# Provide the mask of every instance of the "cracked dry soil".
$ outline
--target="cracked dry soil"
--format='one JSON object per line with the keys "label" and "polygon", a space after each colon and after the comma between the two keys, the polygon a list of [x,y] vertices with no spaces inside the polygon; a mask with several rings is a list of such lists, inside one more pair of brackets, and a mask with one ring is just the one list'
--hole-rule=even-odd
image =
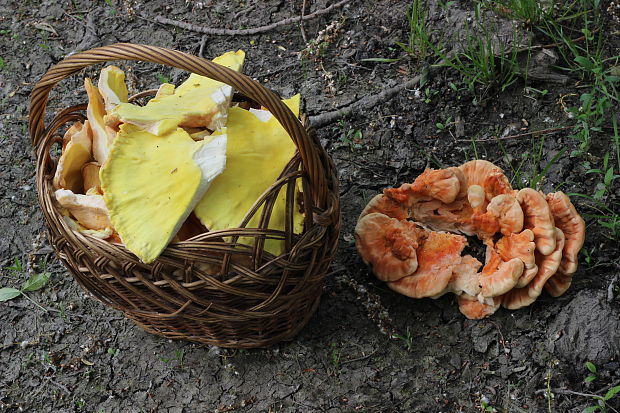
{"label": "cracked dry soil", "polygon": [[[473,93],[448,87],[459,78],[448,70],[433,71],[422,91],[405,90],[385,102],[318,129],[319,137],[335,161],[340,175],[344,225],[339,252],[316,315],[296,339],[267,349],[237,351],[167,340],[143,332],[119,313],[90,298],[59,264],[48,245],[34,187],[34,160],[26,128],[30,89],[49,67],[70,53],[117,42],[149,43],[210,57],[239,47],[247,51],[246,72],[283,96],[301,91],[308,115],[318,115],[408,81],[420,72],[406,59],[392,65],[361,61],[369,57],[395,57],[394,42],[406,39],[405,12],[408,0],[357,0],[302,25],[309,41],[329,25],[336,28],[318,60],[298,58],[305,45],[299,25],[293,24],[254,36],[207,36],[153,22],[156,15],[212,27],[240,28],[264,25],[300,14],[301,1],[268,0],[154,1],[18,1],[0,0],[0,53],[5,63],[0,72],[0,258],[2,286],[16,287],[45,262],[53,275],[49,285],[30,296],[49,310],[44,312],[22,297],[0,304],[0,412],[175,412],[230,411],[293,412],[348,411],[393,412],[476,412],[487,406],[509,412],[578,412],[595,403],[592,398],[574,393],[599,393],[619,382],[620,304],[616,291],[608,301],[608,286],[619,270],[609,263],[617,260],[618,250],[595,222],[588,221],[587,249],[591,252],[591,265],[582,262],[570,291],[556,300],[543,294],[534,305],[519,311],[500,310],[487,320],[464,320],[452,297],[416,300],[397,295],[375,280],[356,255],[352,235],[356,217],[369,198],[382,188],[410,181],[434,160],[453,166],[473,157],[471,141],[436,130],[435,124],[449,117],[462,120],[461,137],[479,136],[478,155],[508,170],[507,159],[494,142],[483,142],[501,130],[539,129],[566,124],[566,114],[557,102],[561,96],[578,93],[573,79],[566,86],[538,83],[550,93],[534,100],[524,95],[522,82],[475,105]],[[564,181],[566,192],[588,192],[594,181],[566,155],[549,170],[541,188],[547,193]],[[130,88],[137,91],[158,85],[161,75],[179,83],[186,74],[150,64],[117,62],[128,74]],[[95,77],[99,68],[90,68],[61,83],[50,99],[52,110],[83,102],[82,77]],[[543,166],[563,147],[577,145],[562,131],[544,140]],[[528,138],[505,141],[507,153],[516,158],[531,147]],[[597,380],[586,386],[586,360],[598,366]],[[15,275],[4,269],[18,257],[28,270]],[[592,157],[600,157],[609,149],[605,140],[593,142]],[[319,10],[334,2],[308,0],[309,10]],[[612,42],[610,55],[618,55],[618,41]],[[578,198],[575,205],[582,213],[585,207]],[[618,400],[609,405],[620,410]]]}

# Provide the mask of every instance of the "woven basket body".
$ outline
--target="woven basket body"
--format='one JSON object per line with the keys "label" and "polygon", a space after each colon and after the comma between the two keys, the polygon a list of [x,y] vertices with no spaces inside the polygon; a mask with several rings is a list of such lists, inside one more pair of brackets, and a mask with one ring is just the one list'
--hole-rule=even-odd
{"label": "woven basket body", "polygon": [[[51,243],[57,255],[81,286],[103,302],[123,312],[147,331],[171,338],[184,339],[225,347],[251,348],[267,346],[292,337],[305,325],[318,305],[325,276],[336,249],[340,225],[338,184],[333,163],[316,139],[272,92],[243,75],[203,59],[176,51],[145,45],[116,44],[73,55],[50,69],[32,90],[29,125],[36,156],[38,198],[44,213]],[[59,131],[70,122],[84,119],[85,104],[61,110],[46,127],[44,117],[49,92],[59,81],[89,65],[119,59],[145,61],[172,66],[230,84],[241,94],[270,110],[287,131],[299,151],[272,186],[254,205],[238,228],[204,233],[184,241],[170,244],[156,261],[147,265],[119,244],[114,244],[71,230],[63,219],[54,200],[52,182],[56,164],[50,153],[60,141]],[[267,229],[272,208],[282,187],[287,191],[285,231]],[[303,234],[293,234],[293,208],[300,207],[295,195],[298,179],[302,184],[302,205],[305,217]],[[277,258],[262,249],[266,239],[282,239],[286,250]],[[244,227],[256,213],[261,217],[257,228]],[[255,238],[252,247],[238,242],[239,237]]]}

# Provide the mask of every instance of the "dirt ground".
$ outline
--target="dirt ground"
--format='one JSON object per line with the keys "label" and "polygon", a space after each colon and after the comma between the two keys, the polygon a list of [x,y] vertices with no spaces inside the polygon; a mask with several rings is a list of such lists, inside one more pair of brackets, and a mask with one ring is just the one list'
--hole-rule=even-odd
{"label": "dirt ground", "polygon": [[[403,55],[393,45],[407,37],[405,13],[409,0],[356,0],[302,25],[292,24],[254,36],[211,36],[153,22],[157,15],[205,26],[238,29],[264,25],[300,14],[301,1],[268,0],[72,1],[0,1],[0,137],[0,259],[2,287],[17,287],[44,262],[53,276],[47,287],[28,296],[46,309],[45,312],[23,297],[0,303],[0,411],[57,412],[223,412],[227,411],[288,412],[350,411],[389,412],[468,412],[483,411],[530,412],[579,412],[597,403],[593,397],[620,383],[620,296],[612,281],[618,277],[618,247],[595,221],[589,220],[585,247],[590,253],[589,262],[582,261],[569,292],[555,300],[544,293],[532,306],[515,312],[502,309],[486,320],[468,321],[459,312],[453,296],[416,300],[395,294],[374,278],[355,252],[352,233],[356,218],[366,202],[383,188],[410,181],[435,161],[447,166],[457,165],[476,156],[493,161],[510,172],[508,161],[532,150],[529,138],[505,140],[507,156],[490,137],[570,124],[559,98],[581,92],[572,79],[565,85],[541,82],[533,85],[549,93],[533,98],[524,92],[522,80],[503,92],[480,95],[461,87],[459,76],[449,70],[432,70],[425,87],[404,90],[390,99],[318,129],[320,140],[336,162],[340,174],[343,223],[340,248],[316,315],[294,340],[261,350],[229,350],[163,339],[146,333],[84,292],[56,260],[48,243],[34,185],[34,159],[27,131],[29,94],[34,84],[52,65],[73,52],[118,42],[148,43],[211,57],[240,48],[247,52],[245,72],[285,97],[300,91],[305,100],[305,112],[312,116],[330,111],[410,80],[420,72],[409,59],[390,64],[361,61],[373,57],[396,57]],[[568,150],[547,172],[541,190],[590,193],[595,180],[570,156]],[[149,64],[121,62],[134,92],[158,85],[163,76],[176,83],[185,79],[183,72]],[[61,83],[49,103],[53,111],[86,100],[81,83],[84,76],[96,77],[96,67]],[[566,131],[547,136],[539,167],[546,165],[563,147],[577,147]],[[329,26],[335,29],[318,60],[298,57],[308,42]],[[610,149],[609,139],[593,142],[589,156],[597,160]],[[596,379],[587,385],[585,361],[597,366]],[[308,2],[310,12],[336,2],[318,0]],[[458,126],[439,131],[436,124],[451,118]],[[22,272],[5,270],[17,259],[25,266]],[[611,400],[607,411],[620,411],[620,400]],[[585,202],[575,198],[576,208],[587,213]],[[610,55],[619,55],[617,39],[611,46]],[[617,36],[619,25],[609,28],[610,36]],[[454,13],[469,3],[455,2]],[[531,173],[537,165],[527,164],[523,172]],[[611,196],[620,197],[617,184]]]}

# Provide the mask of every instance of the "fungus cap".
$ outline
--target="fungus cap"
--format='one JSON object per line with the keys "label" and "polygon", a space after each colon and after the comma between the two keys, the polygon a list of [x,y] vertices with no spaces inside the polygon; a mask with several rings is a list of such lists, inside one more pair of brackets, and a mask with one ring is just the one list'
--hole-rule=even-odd
{"label": "fungus cap", "polygon": [[535,256],[535,250],[534,235],[531,230],[527,229],[519,233],[506,235],[499,239],[495,246],[498,253],[503,261],[508,261],[515,258],[520,259],[524,265],[523,273],[520,277],[515,287],[520,288],[528,284],[537,273],[538,269]]}
{"label": "fungus cap", "polygon": [[373,272],[377,278],[383,281],[395,281],[414,273],[418,267],[416,249],[426,236],[425,231],[419,229],[413,223],[392,218],[380,213],[373,212],[362,217],[358,222],[355,228],[356,247],[360,256],[365,263],[371,267]]}
{"label": "fungus cap", "polygon": [[500,254],[491,246],[487,246],[487,261],[480,275],[480,283],[481,287],[480,298],[496,297],[505,293],[514,287],[517,283],[519,278],[523,273],[524,267],[523,261],[518,258],[514,258],[507,261],[503,261]]}
{"label": "fungus cap", "polygon": [[87,116],[92,135],[92,151],[94,159],[101,165],[105,163],[109,153],[109,148],[116,135],[116,131],[105,124],[105,120],[106,114],[104,106],[104,101],[97,87],[94,86],[89,78],[85,78],[84,84],[88,97]]}
{"label": "fungus cap", "polygon": [[567,275],[571,275],[576,271],[578,263],[578,254],[583,246],[585,239],[585,221],[577,212],[567,195],[562,192],[548,193],[546,198],[557,227],[562,230],[566,239],[562,253],[562,261],[559,268],[560,272]]}
{"label": "fungus cap", "polygon": [[428,169],[418,176],[412,184],[404,184],[397,188],[391,188],[384,190],[385,194],[403,205],[410,206],[421,200],[435,199],[447,204],[453,202],[461,192],[461,183],[464,179],[462,174],[457,172],[451,168],[439,170]]}
{"label": "fungus cap", "polygon": [[101,185],[114,229],[118,232],[127,248],[147,264],[154,261],[168,244],[201,198],[215,177],[222,172],[226,163],[226,135],[221,135],[208,142],[194,142],[181,127],[164,136],[157,136],[128,124],[123,124],[113,144],[108,161],[100,170]]}
{"label": "fungus cap", "polygon": [[397,202],[391,198],[383,194],[378,194],[370,200],[359,216],[359,219],[368,214],[375,212],[381,213],[390,217],[395,218],[400,220],[407,219],[409,215],[409,211],[407,207]]}
{"label": "fungus cap", "polygon": [[[296,147],[288,134],[275,117],[264,122],[248,111],[234,106],[230,111],[226,130],[228,135],[227,166],[223,173],[217,177],[195,209],[196,215],[210,231],[239,227],[248,211],[261,196],[276,180],[296,152]],[[285,230],[286,185],[281,190],[272,211],[268,225],[268,229]],[[275,255],[281,254],[284,248],[283,240],[268,238],[265,242],[265,250]],[[293,212],[293,232],[298,234],[303,231],[303,215],[297,206]],[[299,113],[300,95],[296,95],[291,98],[283,101],[297,117]],[[245,227],[249,228],[258,228],[262,205]],[[253,245],[253,238],[240,237],[238,242],[248,245]],[[217,136],[220,132],[216,131],[210,138]],[[300,179],[297,182],[299,194]]]}
{"label": "fungus cap", "polygon": [[476,185],[481,186],[484,190],[487,200],[489,201],[496,196],[502,194],[508,194],[512,192],[512,188],[502,169],[490,162],[485,160],[472,160],[458,167],[463,173],[469,186]]}
{"label": "fungus cap", "polygon": [[81,174],[83,182],[83,189],[85,193],[93,190],[100,191],[100,185],[101,185],[99,176],[100,166],[97,162],[88,162],[82,166],[81,170]]}
{"label": "fungus cap", "polygon": [[128,100],[128,91],[125,82],[125,74],[120,68],[111,65],[101,69],[98,85],[99,91],[104,101],[104,105],[106,112],[109,112],[120,103],[126,103]]}
{"label": "fungus cap", "polygon": [[471,296],[475,296],[480,293],[480,287],[478,271],[482,265],[477,259],[469,255],[467,255],[462,257],[460,263],[454,266],[453,269],[451,278],[447,287],[448,292],[454,293],[457,295],[466,294]]}
{"label": "fungus cap", "polygon": [[427,232],[427,236],[416,250],[418,265],[417,270],[412,274],[392,282],[388,282],[388,287],[395,291],[412,298],[436,297],[448,292],[448,285],[452,277],[454,267],[461,264],[461,253],[467,243],[466,239],[462,236],[449,233]]}
{"label": "fungus cap", "polygon": [[466,294],[462,294],[457,297],[460,312],[469,319],[483,319],[493,314],[498,309],[501,304],[501,300],[498,298],[492,298],[488,299],[483,302],[480,302],[477,297]]}
{"label": "fungus cap", "polygon": [[[108,116],[108,123],[121,122],[133,124],[157,136],[164,135],[175,130],[178,126],[197,127],[204,127],[215,130],[225,126],[232,95],[232,87],[228,85],[209,78],[192,73],[187,80],[177,87],[172,94],[167,94],[169,90],[152,99],[143,107],[127,103],[122,103],[116,106]],[[240,50],[236,52],[229,52],[213,60],[216,63],[240,72],[246,54]]]}
{"label": "fungus cap", "polygon": [[518,191],[516,198],[521,206],[524,216],[524,228],[531,229],[534,234],[536,247],[539,252],[544,255],[550,255],[554,250],[556,241],[554,220],[547,202],[541,193],[531,188],[525,188]]}
{"label": "fungus cap", "polygon": [[518,309],[531,304],[540,296],[543,288],[549,279],[554,276],[559,268],[562,256],[562,250],[565,242],[565,238],[563,233],[560,229],[556,228],[556,247],[552,254],[545,256],[536,251],[535,256],[537,272],[531,281],[524,286],[511,290],[502,297],[502,304],[505,308],[512,309]]}

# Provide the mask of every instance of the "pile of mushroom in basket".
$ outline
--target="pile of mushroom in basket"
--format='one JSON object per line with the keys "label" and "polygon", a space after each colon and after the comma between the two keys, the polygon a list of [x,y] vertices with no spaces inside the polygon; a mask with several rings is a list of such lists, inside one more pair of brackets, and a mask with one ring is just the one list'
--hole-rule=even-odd
{"label": "pile of mushroom in basket", "polygon": [[[73,124],[64,135],[61,154],[53,181],[56,201],[67,225],[74,230],[115,243],[122,243],[145,263],[153,262],[171,241],[181,241],[207,231],[238,227],[252,206],[277,178],[295,153],[296,147],[285,130],[271,113],[263,108],[250,107],[247,101],[231,106],[233,87],[206,77],[193,74],[179,86],[163,83],[144,107],[129,102],[124,73],[114,65],[102,69],[97,87],[87,77],[84,84],[88,95],[87,120]],[[281,191],[273,207],[269,229],[284,230],[285,192]],[[241,70],[245,56],[242,50],[221,55],[213,61],[236,71]],[[275,255],[283,253],[283,241],[269,238],[265,243],[265,250]],[[299,234],[303,228],[303,213],[296,207],[293,213],[293,231]],[[300,95],[283,101],[295,115],[299,115]],[[259,212],[247,223],[248,227],[257,226],[260,216]],[[249,245],[253,241],[240,236],[239,243]]]}
{"label": "pile of mushroom in basket", "polygon": [[[474,160],[457,167],[425,171],[411,184],[404,184],[400,187],[387,189],[372,199],[361,213],[355,229],[357,250],[365,263],[369,265],[377,278],[386,282],[391,289],[412,298],[437,297],[450,292],[457,294],[460,311],[470,319],[484,318],[494,313],[501,305],[509,309],[517,309],[533,303],[544,289],[552,296],[557,297],[566,291],[577,268],[579,250],[583,246],[585,235],[585,223],[575,209],[567,195],[561,192],[544,194],[531,188],[514,190],[501,169],[486,160]],[[471,255],[462,255],[468,239],[459,234],[478,237],[486,246],[485,265]]]}

